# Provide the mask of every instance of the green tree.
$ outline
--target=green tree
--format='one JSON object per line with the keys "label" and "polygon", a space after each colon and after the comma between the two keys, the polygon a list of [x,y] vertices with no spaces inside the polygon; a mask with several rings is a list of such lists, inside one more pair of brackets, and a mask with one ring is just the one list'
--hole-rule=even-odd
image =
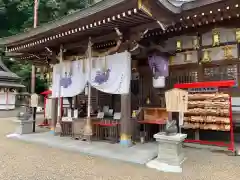
{"label": "green tree", "polygon": [[[33,16],[34,0],[0,0],[0,20],[1,24],[0,31],[0,37],[12,35],[28,29],[32,28],[33,24]],[[88,0],[39,0],[38,19],[38,25],[51,21],[66,15],[74,12],[87,6]]]}
{"label": "green tree", "polygon": [[[21,84],[25,85],[27,91],[29,92],[31,91],[30,87],[31,89],[31,65],[28,63],[22,63],[15,61],[9,60],[8,58],[4,58],[3,61],[6,66],[13,72],[15,72],[20,78],[21,76],[20,82],[21,80]],[[45,79],[41,79],[38,75],[36,78],[36,88],[35,90],[38,94],[46,90],[48,87],[47,81]]]}
{"label": "green tree", "polygon": [[[32,28],[33,26],[33,16],[34,0],[0,0],[0,20],[1,24],[0,29],[0,37],[10,36]],[[88,0],[39,0],[38,19],[38,25],[51,21],[66,15],[74,12],[87,6]],[[4,62],[9,69],[16,74],[21,77],[22,84],[24,84],[29,92],[30,89],[31,77],[31,64],[27,63],[22,64],[17,61],[12,61],[8,58],[4,58]],[[36,80],[36,92],[39,93],[45,90],[47,87],[46,81],[37,77]]]}
{"label": "green tree", "polygon": [[[39,0],[38,17],[38,24],[40,24],[48,22],[56,19],[71,13],[75,12],[75,11],[83,8],[86,7],[86,0]],[[20,2],[17,6],[17,10],[24,13],[24,16],[27,16],[28,18],[29,19],[25,20],[21,28],[22,29],[27,29],[32,28],[33,20],[33,12],[34,0],[23,0],[25,1],[20,1]]]}

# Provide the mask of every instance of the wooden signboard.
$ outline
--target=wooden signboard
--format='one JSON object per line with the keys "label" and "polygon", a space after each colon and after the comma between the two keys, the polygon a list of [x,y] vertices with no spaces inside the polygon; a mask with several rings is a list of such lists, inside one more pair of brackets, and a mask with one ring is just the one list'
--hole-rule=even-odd
{"label": "wooden signboard", "polygon": [[187,91],[175,88],[170,90],[169,90],[165,92],[166,108],[167,111],[170,112],[187,112],[188,106],[188,93]]}

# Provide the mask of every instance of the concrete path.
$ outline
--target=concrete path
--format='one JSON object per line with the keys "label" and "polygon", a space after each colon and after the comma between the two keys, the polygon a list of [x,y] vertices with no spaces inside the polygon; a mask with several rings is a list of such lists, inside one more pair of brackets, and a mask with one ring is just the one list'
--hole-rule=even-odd
{"label": "concrete path", "polygon": [[94,141],[90,143],[82,141],[74,140],[69,137],[64,137],[54,136],[48,132],[43,133],[31,134],[22,135],[14,134],[7,135],[10,138],[33,143],[42,144],[46,146],[57,148],[64,150],[72,151],[89,155],[97,156],[106,158],[119,160],[143,165],[158,156],[157,155],[158,147],[156,143],[138,144],[134,146],[127,148],[123,147],[118,144],[111,144],[107,142],[98,142]]}
{"label": "concrete path", "polygon": [[240,157],[230,156],[222,152],[211,152],[206,150],[186,149],[188,159],[184,164],[182,174],[176,174],[159,172],[153,169],[149,169],[142,165],[138,165],[131,163],[125,163],[120,161],[91,156],[85,154],[67,151],[38,144],[5,138],[7,134],[14,132],[17,125],[10,120],[8,121],[0,121],[0,162],[1,160],[0,177],[1,180],[68,180],[238,180],[240,176]]}

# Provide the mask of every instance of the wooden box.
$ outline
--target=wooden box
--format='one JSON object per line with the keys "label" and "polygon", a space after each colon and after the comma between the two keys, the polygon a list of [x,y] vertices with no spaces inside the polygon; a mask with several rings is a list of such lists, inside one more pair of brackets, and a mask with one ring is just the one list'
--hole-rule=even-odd
{"label": "wooden box", "polygon": [[167,120],[168,118],[168,113],[165,108],[143,108],[143,116],[144,120],[150,120],[148,121],[154,120],[152,121],[159,120]]}
{"label": "wooden box", "polygon": [[77,138],[81,139],[84,135],[84,129],[85,123],[85,119],[81,118],[77,119],[74,119],[73,122],[73,126],[72,130],[73,138]]}

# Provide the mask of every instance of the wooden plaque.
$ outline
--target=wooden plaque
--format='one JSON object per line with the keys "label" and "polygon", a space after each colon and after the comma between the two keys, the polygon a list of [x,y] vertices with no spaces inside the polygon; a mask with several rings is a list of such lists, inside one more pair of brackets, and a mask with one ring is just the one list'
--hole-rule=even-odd
{"label": "wooden plaque", "polygon": [[165,92],[166,106],[166,110],[169,112],[187,112],[188,104],[188,93],[187,91],[175,88]]}

